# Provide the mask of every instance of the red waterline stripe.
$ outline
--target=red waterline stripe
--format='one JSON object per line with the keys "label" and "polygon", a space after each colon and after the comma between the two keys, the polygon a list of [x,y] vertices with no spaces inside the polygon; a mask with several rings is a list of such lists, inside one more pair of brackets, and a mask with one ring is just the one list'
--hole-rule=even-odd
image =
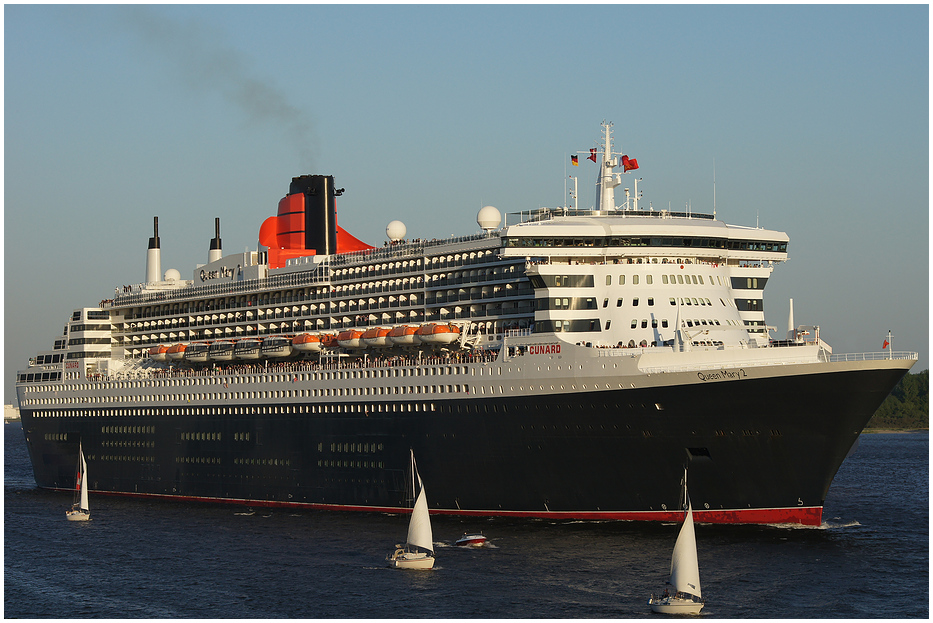
{"label": "red waterline stripe", "polygon": [[[430,509],[432,515],[553,519],[562,520],[602,520],[679,522],[683,520],[683,512],[673,511],[526,511]],[[726,509],[714,510],[694,509],[694,521],[698,523],[733,524],[793,524],[816,526],[821,524],[822,506],[806,507],[743,509]],[[148,498],[156,497],[176,501],[190,501],[208,503],[221,503],[243,506],[276,508],[281,507],[354,512],[370,512],[394,514],[411,512],[410,508],[353,505],[333,505],[329,504],[185,496],[174,495],[94,491],[93,493],[114,496]],[[56,489],[60,491],[72,491],[69,489]]]}

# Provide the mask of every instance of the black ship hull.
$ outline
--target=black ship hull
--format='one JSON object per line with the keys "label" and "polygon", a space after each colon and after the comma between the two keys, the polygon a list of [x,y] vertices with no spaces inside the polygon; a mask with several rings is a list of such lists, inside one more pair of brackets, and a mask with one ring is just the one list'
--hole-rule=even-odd
{"label": "black ship hull", "polygon": [[467,397],[439,400],[367,403],[363,409],[315,413],[308,402],[292,402],[287,409],[253,402],[194,416],[188,408],[97,410],[95,417],[78,409],[69,416],[36,417],[36,410],[20,411],[38,486],[70,490],[79,438],[86,452],[91,494],[141,495],[253,505],[287,505],[348,510],[395,511],[408,507],[408,450],[413,448],[434,512],[467,515],[679,521],[684,467],[689,467],[690,489],[697,522],[820,524],[823,502],[835,474],[867,422],[906,369],[880,368],[637,389],[511,397]]}

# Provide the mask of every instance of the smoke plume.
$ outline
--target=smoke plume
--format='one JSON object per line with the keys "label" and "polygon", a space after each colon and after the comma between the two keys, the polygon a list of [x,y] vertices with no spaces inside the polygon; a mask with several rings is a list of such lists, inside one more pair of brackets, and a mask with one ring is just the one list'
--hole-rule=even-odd
{"label": "smoke plume", "polygon": [[296,148],[301,170],[313,171],[313,127],[306,114],[290,102],[285,93],[252,73],[240,53],[236,49],[224,44],[210,27],[196,20],[179,21],[143,6],[126,6],[122,12],[122,22],[158,53],[169,59],[186,85],[194,90],[214,91],[221,94],[227,101],[241,109],[253,121],[278,126],[284,133],[286,138]]}

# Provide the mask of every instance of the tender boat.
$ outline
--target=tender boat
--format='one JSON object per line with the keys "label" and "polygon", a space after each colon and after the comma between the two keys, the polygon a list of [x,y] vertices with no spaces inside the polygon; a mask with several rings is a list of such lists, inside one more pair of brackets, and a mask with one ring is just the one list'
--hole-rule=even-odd
{"label": "tender boat", "polygon": [[235,346],[235,342],[226,340],[222,340],[211,343],[209,350],[209,359],[212,361],[223,362],[230,361],[234,358]]}
{"label": "tender boat", "polygon": [[199,363],[204,363],[208,361],[210,348],[210,343],[205,342],[191,343],[186,349],[184,353],[184,359],[186,362]]}
{"label": "tender boat", "polygon": [[234,351],[234,358],[241,360],[258,360],[260,357],[260,352],[262,341],[258,339],[244,339],[237,341]]}
{"label": "tender boat", "polygon": [[261,356],[267,358],[280,358],[289,357],[293,351],[291,338],[282,336],[272,336],[264,339],[261,346]]}

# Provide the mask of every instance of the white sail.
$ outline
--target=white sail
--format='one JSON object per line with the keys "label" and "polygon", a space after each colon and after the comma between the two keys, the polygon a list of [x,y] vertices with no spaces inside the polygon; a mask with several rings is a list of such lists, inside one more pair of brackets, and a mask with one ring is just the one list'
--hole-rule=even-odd
{"label": "white sail", "polygon": [[675,544],[672,557],[670,582],[677,592],[688,593],[702,598],[701,592],[692,508],[688,498],[687,514]]}
{"label": "white sail", "polygon": [[420,490],[416,499],[411,517],[408,534],[407,543],[411,546],[415,546],[433,552],[433,537],[428,508],[428,504],[424,487],[419,474],[417,480]]}
{"label": "white sail", "polygon": [[80,478],[78,484],[80,491],[80,504],[79,508],[86,511],[89,510],[89,500],[87,484],[87,466],[82,447],[79,441],[79,452]]}

